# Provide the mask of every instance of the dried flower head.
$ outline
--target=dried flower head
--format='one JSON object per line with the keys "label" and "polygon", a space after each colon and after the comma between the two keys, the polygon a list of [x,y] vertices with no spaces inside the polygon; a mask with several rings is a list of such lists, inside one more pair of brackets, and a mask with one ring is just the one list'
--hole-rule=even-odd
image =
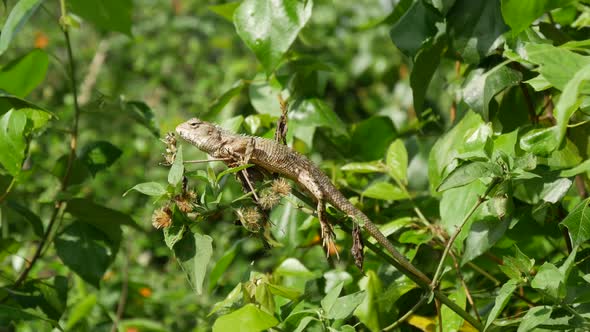
{"label": "dried flower head", "polygon": [[258,203],[261,208],[265,210],[269,210],[276,206],[280,203],[281,197],[281,196],[271,189],[267,188],[261,192],[258,202]]}
{"label": "dried flower head", "polygon": [[190,213],[193,209],[193,207],[191,201],[185,196],[187,195],[179,195],[174,198],[174,199],[179,210],[185,213]]}
{"label": "dried flower head", "polygon": [[277,178],[272,182],[271,187],[272,191],[282,196],[286,196],[290,194],[291,190],[291,186],[289,182],[286,179],[282,178]]}
{"label": "dried flower head", "polygon": [[260,222],[263,217],[259,210],[255,207],[249,207],[245,208],[239,208],[235,211],[239,219],[244,227],[250,231],[257,232],[260,228]]}
{"label": "dried flower head", "polygon": [[172,212],[169,207],[165,207],[154,211],[154,212],[152,216],[152,224],[156,229],[165,228],[169,227],[171,225],[172,221]]}

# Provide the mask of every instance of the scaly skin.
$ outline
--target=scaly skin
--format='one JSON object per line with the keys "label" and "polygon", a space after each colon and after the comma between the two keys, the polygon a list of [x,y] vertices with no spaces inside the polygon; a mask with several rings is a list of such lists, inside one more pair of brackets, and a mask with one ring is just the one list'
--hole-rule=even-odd
{"label": "scaly skin", "polygon": [[424,281],[429,282],[429,278],[416,268],[400,253],[393,246],[378,228],[363,212],[358,209],[334,186],[329,178],[315,165],[307,158],[287,146],[268,139],[257,137],[234,134],[213,124],[193,118],[177,126],[176,131],[182,138],[213,157],[226,160],[230,163],[250,163],[269,171],[293,180],[311,194],[318,203],[317,210],[319,219],[322,224],[322,237],[331,237],[332,228],[326,222],[324,202],[328,202],[357,222],[403,266],[412,273]]}

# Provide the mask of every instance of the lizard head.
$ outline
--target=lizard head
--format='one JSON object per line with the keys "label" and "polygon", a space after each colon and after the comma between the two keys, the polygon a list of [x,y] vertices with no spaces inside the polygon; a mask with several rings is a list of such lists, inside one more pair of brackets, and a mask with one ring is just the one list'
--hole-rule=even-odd
{"label": "lizard head", "polygon": [[216,137],[219,133],[219,129],[213,124],[196,118],[192,118],[176,127],[176,133],[184,139],[194,145],[201,150],[210,153],[217,149],[214,143]]}

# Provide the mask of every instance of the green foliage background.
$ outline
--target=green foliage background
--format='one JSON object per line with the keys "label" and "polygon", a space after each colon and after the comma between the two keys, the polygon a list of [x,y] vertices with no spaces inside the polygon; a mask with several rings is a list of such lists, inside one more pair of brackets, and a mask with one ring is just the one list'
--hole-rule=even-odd
{"label": "green foliage background", "polygon": [[[588,330],[590,315],[588,244],[590,238],[589,159],[590,2],[583,0],[402,0],[396,1],[258,0],[218,3],[195,0],[3,0],[0,9],[0,330],[143,331],[274,331],[485,330]],[[287,143],[319,165],[346,196],[369,216],[416,267],[441,284],[435,286],[463,311],[443,306],[420,286],[376,251],[367,249],[363,272],[354,266],[349,221],[333,209],[340,259],[327,258],[318,239],[319,225],[307,203],[291,194],[270,211],[271,228],[242,224],[236,209],[254,206],[222,163],[182,165],[183,160],[207,158],[201,151],[180,142],[172,168],[162,166],[166,145],[158,140],[193,115],[238,132],[271,138],[280,112],[279,95],[289,103]],[[153,214],[169,206],[173,224],[162,231],[151,226]],[[183,174],[197,197],[191,197],[192,213],[180,213]]]}

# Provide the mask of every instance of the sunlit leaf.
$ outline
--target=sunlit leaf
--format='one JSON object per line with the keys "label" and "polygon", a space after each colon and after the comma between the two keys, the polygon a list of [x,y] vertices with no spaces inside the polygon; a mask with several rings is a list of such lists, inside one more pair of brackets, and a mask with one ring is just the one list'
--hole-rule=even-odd
{"label": "sunlit leaf", "polygon": [[35,12],[44,0],[19,0],[10,13],[1,30],[0,39],[0,55],[5,52],[15,35],[19,32],[29,19]]}
{"label": "sunlit leaf", "polygon": [[234,331],[239,332],[262,331],[271,328],[279,323],[277,319],[271,315],[260,309],[255,305],[250,303],[239,309],[231,313],[219,317],[213,325],[212,330],[216,332]]}

